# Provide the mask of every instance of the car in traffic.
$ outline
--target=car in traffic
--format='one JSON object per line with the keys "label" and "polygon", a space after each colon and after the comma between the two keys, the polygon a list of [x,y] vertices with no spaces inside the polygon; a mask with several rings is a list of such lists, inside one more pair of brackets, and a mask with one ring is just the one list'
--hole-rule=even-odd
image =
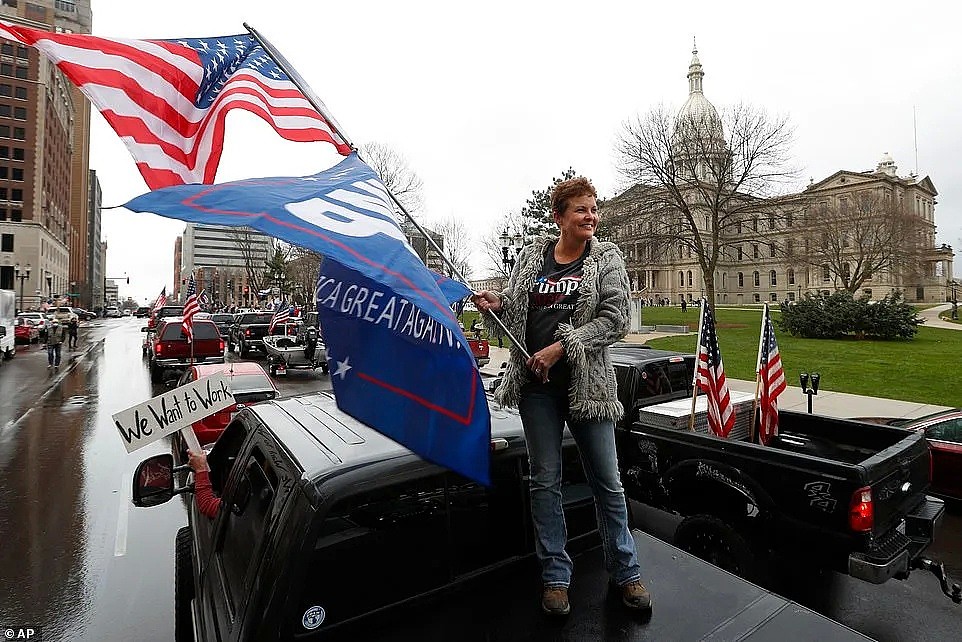
{"label": "car in traffic", "polygon": [[[177,382],[177,387],[216,374],[221,374],[227,379],[235,403],[216,413],[194,423],[193,428],[199,442],[203,446],[214,443],[229,423],[240,410],[249,405],[278,398],[278,390],[262,366],[254,362],[226,362],[228,363],[195,365],[188,368]],[[174,434],[175,451],[184,457],[186,449],[181,433]]]}
{"label": "car in traffic", "polygon": [[233,324],[235,316],[234,314],[226,313],[213,313],[210,320],[217,326],[218,330],[223,338],[228,339],[230,335],[230,329]]}
{"label": "car in traffic", "polygon": [[962,501],[962,408],[953,408],[917,418],[871,417],[863,420],[890,426],[896,426],[920,432],[924,434],[928,442],[931,455],[931,493]]}
{"label": "car in traffic", "polygon": [[156,384],[164,381],[169,371],[183,370],[197,364],[224,362],[225,343],[212,321],[195,319],[192,325],[192,341],[188,342],[186,332],[181,317],[173,317],[163,320],[153,334],[148,365],[151,381]]}
{"label": "car in traffic", "polygon": [[136,318],[144,318],[150,316],[151,308],[148,306],[141,306],[136,309],[135,314]]}
{"label": "car in traffic", "polygon": [[82,321],[87,321],[96,318],[97,315],[94,313],[85,309],[76,307],[71,307],[71,309],[75,315],[77,315],[78,319]]}
{"label": "car in traffic", "polygon": [[40,334],[36,324],[33,320],[19,316],[15,321],[15,342],[18,344],[31,344],[39,342],[40,338]]}
{"label": "car in traffic", "polygon": [[40,340],[46,341],[47,333],[49,326],[49,321],[44,313],[40,312],[22,312],[16,317],[32,320],[39,333]]}
{"label": "car in traffic", "polygon": [[251,312],[237,315],[231,329],[230,341],[233,351],[243,358],[252,350],[265,351],[262,337],[267,336],[273,313],[267,312]]}
{"label": "car in traffic", "polygon": [[121,318],[122,314],[118,307],[110,306],[105,309],[104,318]]}

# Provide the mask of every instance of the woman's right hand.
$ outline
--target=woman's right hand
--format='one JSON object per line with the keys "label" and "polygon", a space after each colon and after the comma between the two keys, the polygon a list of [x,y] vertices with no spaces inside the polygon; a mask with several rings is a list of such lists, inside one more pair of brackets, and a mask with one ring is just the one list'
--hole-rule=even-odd
{"label": "woman's right hand", "polygon": [[493,312],[497,312],[501,310],[501,300],[499,296],[493,292],[486,290],[475,293],[471,298],[471,299],[480,312],[490,311]]}
{"label": "woman's right hand", "polygon": [[193,471],[196,473],[204,471],[209,471],[206,454],[202,452],[199,453],[191,450],[187,450],[188,458],[188,462]]}

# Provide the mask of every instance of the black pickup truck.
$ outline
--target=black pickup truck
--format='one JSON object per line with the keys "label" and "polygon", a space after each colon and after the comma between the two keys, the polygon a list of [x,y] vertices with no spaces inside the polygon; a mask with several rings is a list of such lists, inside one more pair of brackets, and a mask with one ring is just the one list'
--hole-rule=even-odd
{"label": "black pickup truck", "polygon": [[[188,523],[176,536],[174,605],[176,641],[221,640],[269,642],[275,640],[530,640],[536,631],[548,639],[792,639],[792,632],[805,631],[818,640],[865,640],[863,636],[790,601],[783,599],[638,531],[632,533],[645,559],[646,578],[655,591],[655,616],[649,621],[623,609],[617,590],[610,592],[597,532],[593,502],[573,439],[563,440],[563,507],[577,578],[571,589],[572,614],[562,621],[547,622],[540,609],[540,576],[533,558],[534,546],[527,491],[527,455],[517,412],[492,409],[491,487],[484,487],[426,461],[338,411],[332,396],[320,393],[261,403],[243,409],[231,422],[208,455],[211,483],[221,502],[213,520],[203,515],[188,494]],[[192,489],[191,484],[176,490],[172,455],[163,453],[142,461],[133,478],[133,498],[136,506],[154,506]]]}
{"label": "black pickup truck", "polygon": [[237,315],[231,328],[230,342],[234,351],[241,357],[246,357],[251,350],[256,349],[264,353],[263,337],[267,335],[269,327],[273,314],[269,312],[255,312],[251,313],[243,313]]}
{"label": "black pickup truck", "polygon": [[[924,568],[936,574],[945,593],[957,603],[962,600],[958,586],[950,587],[940,566],[921,556],[932,540],[944,512],[944,501],[925,495],[929,485],[930,459],[924,436],[916,432],[850,420],[780,410],[778,435],[768,447],[751,441],[747,428],[741,438],[720,439],[703,428],[690,431],[688,427],[694,356],[628,348],[613,351],[620,398],[627,411],[616,432],[622,479],[629,498],[684,517],[674,534],[675,545],[745,578],[759,579],[773,557],[811,566],[832,569],[875,584],[907,577],[912,568]],[[750,423],[751,403],[746,404],[742,421]]]}

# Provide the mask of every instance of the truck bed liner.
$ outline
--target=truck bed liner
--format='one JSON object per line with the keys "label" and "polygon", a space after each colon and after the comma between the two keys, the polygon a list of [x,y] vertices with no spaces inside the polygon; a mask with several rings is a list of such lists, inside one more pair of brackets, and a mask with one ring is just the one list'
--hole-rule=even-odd
{"label": "truck bed liner", "polygon": [[634,534],[645,581],[652,593],[654,608],[650,621],[630,612],[621,604],[618,590],[609,590],[602,552],[597,546],[575,557],[575,576],[570,592],[572,611],[566,618],[549,618],[540,612],[540,583],[534,562],[520,564],[415,608],[397,609],[386,617],[367,622],[363,630],[331,631],[337,639],[371,639],[399,641],[454,640],[461,642],[472,640],[510,641],[519,640],[807,640],[817,641],[870,640],[861,634],[811,610],[724,571],[637,529]]}

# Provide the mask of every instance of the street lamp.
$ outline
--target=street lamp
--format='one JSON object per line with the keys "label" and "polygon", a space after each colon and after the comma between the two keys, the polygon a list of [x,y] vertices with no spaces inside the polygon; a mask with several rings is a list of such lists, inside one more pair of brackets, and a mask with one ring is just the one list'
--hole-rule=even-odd
{"label": "street lamp", "polygon": [[24,304],[23,300],[24,296],[23,292],[24,288],[24,281],[28,280],[31,272],[31,266],[28,262],[24,269],[23,273],[21,273],[21,269],[18,262],[14,267],[14,273],[15,279],[20,279],[20,312],[24,312],[23,304]]}
{"label": "street lamp", "polygon": [[49,303],[52,296],[52,275],[49,271],[45,271],[45,277],[47,285],[47,298]]}
{"label": "street lamp", "polygon": [[[501,245],[503,267],[509,274],[516,262],[516,258],[522,249],[524,240],[521,234],[510,235],[507,226],[500,237]],[[514,253],[509,252],[513,247]]]}

